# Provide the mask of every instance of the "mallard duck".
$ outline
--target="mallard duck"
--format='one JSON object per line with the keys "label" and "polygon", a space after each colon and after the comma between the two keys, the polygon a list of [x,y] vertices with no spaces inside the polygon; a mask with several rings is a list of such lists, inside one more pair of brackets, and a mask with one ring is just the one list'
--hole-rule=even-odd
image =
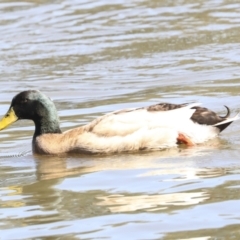
{"label": "mallard duck", "polygon": [[200,103],[180,104],[161,103],[147,107],[119,110],[102,116],[83,126],[62,132],[60,128],[58,115],[54,103],[44,94],[39,91],[33,90],[20,92],[13,98],[9,109],[5,116],[0,120],[0,131],[17,120],[28,119],[33,121],[35,125],[35,131],[33,136],[32,145],[33,152],[39,154],[52,154],[50,155],[69,153],[111,153],[126,152],[144,150],[155,150],[168,148],[177,146],[179,144],[185,144],[189,146],[204,142],[216,136],[235,120],[239,119],[238,115],[229,119],[230,113],[228,106],[226,116],[221,117],[214,112],[205,108],[199,107]]}

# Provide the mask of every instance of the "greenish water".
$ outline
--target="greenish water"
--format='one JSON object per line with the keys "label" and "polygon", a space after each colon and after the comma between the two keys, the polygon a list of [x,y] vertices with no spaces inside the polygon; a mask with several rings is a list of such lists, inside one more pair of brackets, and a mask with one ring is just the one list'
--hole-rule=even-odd
{"label": "greenish water", "polygon": [[[224,116],[226,110],[223,105],[229,106],[233,115],[240,111],[240,73],[239,69],[240,57],[239,39],[240,35],[240,4],[236,1],[203,1],[195,2],[190,0],[164,1],[151,0],[115,1],[64,0],[48,1],[41,0],[15,1],[0,1],[0,56],[1,89],[0,96],[0,115],[5,114],[13,96],[21,90],[32,89],[39,89],[53,99],[58,109],[63,130],[84,124],[105,113],[127,107],[137,107],[159,102],[171,102],[176,103],[198,101]],[[34,156],[31,151],[31,139],[33,132],[33,124],[29,121],[20,121],[0,133],[0,239],[163,239],[240,239],[240,215],[239,211],[240,197],[240,122],[234,123],[222,133],[220,137],[193,148],[182,148],[143,154],[125,154],[109,156],[74,156],[64,157]]]}

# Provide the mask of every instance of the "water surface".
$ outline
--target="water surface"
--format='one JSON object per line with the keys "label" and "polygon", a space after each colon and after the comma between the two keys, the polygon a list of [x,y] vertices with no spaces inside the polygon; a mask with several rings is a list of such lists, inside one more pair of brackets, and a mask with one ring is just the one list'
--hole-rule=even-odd
{"label": "water surface", "polygon": [[[195,2],[190,0],[164,1],[151,0],[113,1],[94,1],[86,0],[78,1],[58,0],[54,1],[36,0],[20,1],[6,0],[0,2],[0,56],[1,83],[0,102],[0,116],[6,112],[13,96],[21,90],[32,89],[39,89],[53,99],[59,111],[62,129],[66,130],[86,123],[103,114],[120,108],[145,106],[159,102],[171,102],[176,103],[198,101],[222,115],[226,112],[223,105],[230,106],[233,115],[240,111],[239,93],[240,87],[240,75],[239,68],[240,58],[239,35],[240,19],[240,2],[224,0]],[[150,153],[132,154],[124,154],[109,156],[76,156],[62,157],[34,156],[31,151],[31,139],[34,128],[30,121],[21,121],[1,132],[0,155],[0,226],[2,239],[190,239],[240,239],[240,215],[239,211],[240,197],[240,165],[239,160],[240,134],[240,124],[236,122],[223,132],[220,137],[193,148],[179,148]]]}

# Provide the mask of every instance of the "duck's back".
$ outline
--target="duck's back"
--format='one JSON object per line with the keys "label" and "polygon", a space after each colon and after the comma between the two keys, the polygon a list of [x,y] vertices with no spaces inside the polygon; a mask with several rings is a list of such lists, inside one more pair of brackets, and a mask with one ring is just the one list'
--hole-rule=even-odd
{"label": "duck's back", "polygon": [[191,117],[196,110],[191,108],[200,104],[198,103],[193,103],[195,104],[183,105],[184,106],[169,104],[167,109],[165,104],[159,104],[144,108],[126,109],[121,110],[110,113],[99,118],[88,124],[88,128],[91,132],[99,135],[108,137],[113,136],[125,136],[141,129],[149,128],[147,129],[164,128],[178,129],[184,127],[191,122]]}

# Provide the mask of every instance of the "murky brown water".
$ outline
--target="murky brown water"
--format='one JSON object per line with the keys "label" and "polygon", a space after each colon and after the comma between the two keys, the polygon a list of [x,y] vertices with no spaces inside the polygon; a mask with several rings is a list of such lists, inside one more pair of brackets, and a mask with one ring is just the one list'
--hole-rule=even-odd
{"label": "murky brown water", "polygon": [[[174,1],[142,0],[122,1],[59,0],[54,1],[36,0],[20,1],[6,0],[0,2],[0,68],[1,72],[0,115],[5,113],[13,96],[19,91],[27,89],[38,89],[49,95],[56,103],[64,130],[83,124],[104,113],[122,108],[146,105],[160,101],[180,102],[199,101],[221,114],[225,112],[223,105],[228,105],[234,113],[240,110],[240,44],[240,3],[236,1],[202,1],[180,0]],[[240,239],[240,149],[240,122],[234,123],[218,138],[195,148],[187,149],[178,149],[142,154],[130,154],[96,157],[73,156],[64,158],[32,156],[31,150],[32,122],[25,121],[17,123],[1,133],[0,170],[0,239],[7,239],[160,239]]]}

